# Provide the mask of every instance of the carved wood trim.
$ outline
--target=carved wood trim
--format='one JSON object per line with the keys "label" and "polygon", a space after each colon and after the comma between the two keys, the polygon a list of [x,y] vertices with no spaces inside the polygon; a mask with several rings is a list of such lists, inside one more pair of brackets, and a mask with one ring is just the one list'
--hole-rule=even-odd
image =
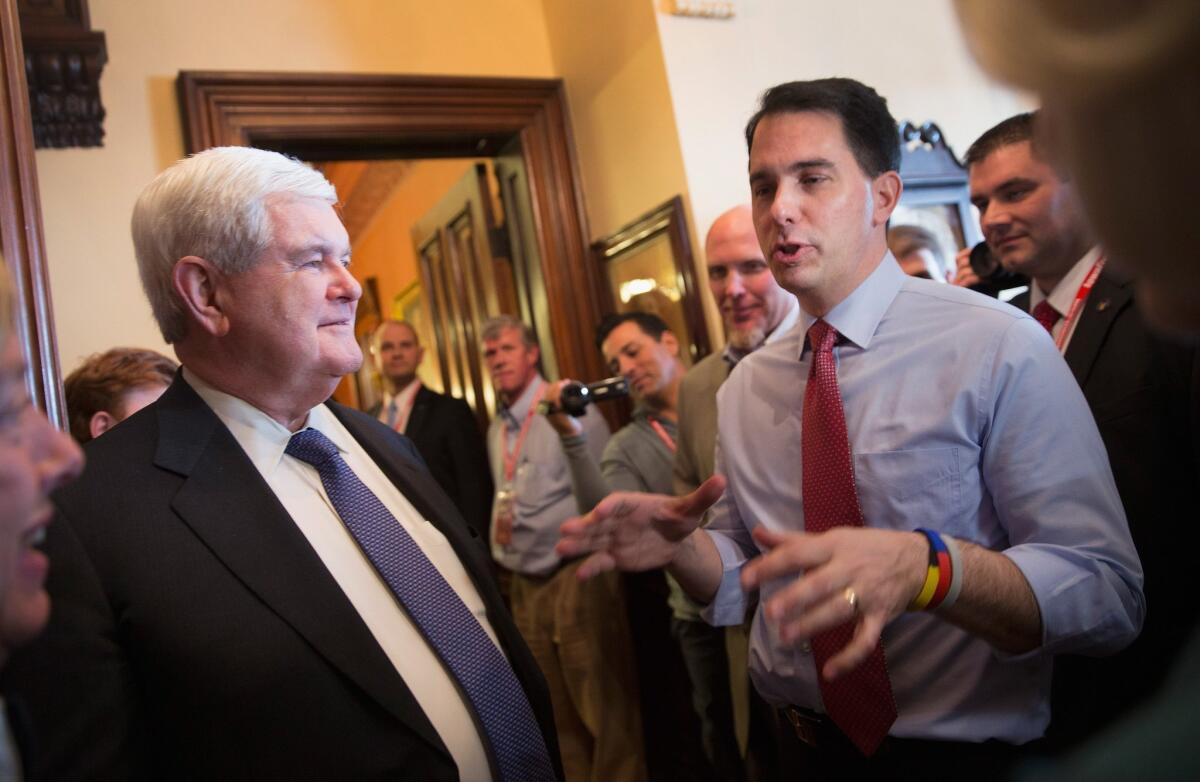
{"label": "carved wood trim", "polygon": [[409,76],[183,71],[177,81],[187,151],[196,152],[215,145],[251,145],[280,150],[312,159],[433,156],[488,156],[518,135],[521,140],[530,186],[537,237],[551,317],[551,332],[560,370],[566,376],[588,379],[604,376],[603,362],[592,341],[593,329],[603,311],[601,279],[588,258],[588,233],[561,80]]}
{"label": "carved wood trim", "polygon": [[102,145],[105,112],[100,97],[99,80],[108,58],[104,33],[91,30],[86,0],[17,0],[20,15],[25,53],[24,68],[28,86],[35,145],[39,147],[93,147]]}
{"label": "carved wood trim", "polygon": [[51,300],[48,282],[29,104],[25,81],[24,60],[19,21],[15,0],[0,0],[0,181],[0,246],[5,264],[14,278],[17,298],[17,331],[28,367],[27,382],[31,397],[57,427],[65,428],[65,415]]}

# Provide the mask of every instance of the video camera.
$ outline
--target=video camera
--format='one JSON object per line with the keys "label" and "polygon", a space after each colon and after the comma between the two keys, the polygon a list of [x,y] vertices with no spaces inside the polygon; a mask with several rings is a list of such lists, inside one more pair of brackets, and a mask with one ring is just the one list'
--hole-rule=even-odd
{"label": "video camera", "polygon": [[549,414],[561,411],[580,418],[585,414],[587,406],[592,403],[606,401],[627,396],[630,392],[627,380],[620,375],[589,384],[574,382],[564,385],[561,391],[559,409],[551,409],[546,401],[539,404],[539,413]]}
{"label": "video camera", "polygon": [[1000,291],[1028,285],[1030,280],[1026,276],[1006,270],[990,250],[986,242],[980,242],[972,248],[969,259],[971,269],[981,281],[969,288],[996,298]]}

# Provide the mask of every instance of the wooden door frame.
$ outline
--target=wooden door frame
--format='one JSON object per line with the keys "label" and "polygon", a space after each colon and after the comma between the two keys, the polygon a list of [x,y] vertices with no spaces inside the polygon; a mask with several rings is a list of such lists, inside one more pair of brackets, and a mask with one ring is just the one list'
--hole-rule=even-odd
{"label": "wooden door frame", "polygon": [[311,160],[396,157],[488,156],[516,136],[520,138],[533,202],[532,207],[546,293],[551,308],[549,325],[560,370],[566,376],[590,380],[606,376],[602,359],[594,344],[594,327],[604,311],[604,284],[588,253],[588,228],[561,80],[347,74],[180,71],[177,85],[188,153],[220,145],[246,145],[277,149]]}
{"label": "wooden door frame", "polygon": [[20,25],[15,0],[0,0],[0,175],[0,253],[14,281],[16,330],[27,366],[26,379],[31,398],[59,428],[66,429],[66,418],[48,275],[34,152],[34,144]]}

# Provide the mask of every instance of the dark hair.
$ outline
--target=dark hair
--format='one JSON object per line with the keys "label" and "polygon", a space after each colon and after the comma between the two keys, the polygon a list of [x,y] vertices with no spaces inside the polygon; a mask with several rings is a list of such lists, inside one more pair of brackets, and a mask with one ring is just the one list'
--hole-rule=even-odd
{"label": "dark hair", "polygon": [[969,167],[982,161],[1000,148],[1027,141],[1034,143],[1037,112],[1028,112],[1015,115],[1004,120],[985,132],[967,149],[964,159],[964,166]]}
{"label": "dark hair", "polygon": [[66,378],[64,384],[69,426],[72,437],[81,444],[91,441],[90,421],[97,412],[107,412],[115,416],[121,414],[125,394],[140,387],[161,383],[170,385],[178,366],[173,360],[154,351],[130,348],[115,348],[100,354],[92,355]]}
{"label": "dark hair", "polygon": [[855,80],[846,78],[828,78],[816,80],[787,82],[771,88],[762,94],[758,111],[749,120],[745,132],[748,150],[752,147],[754,134],[760,120],[769,115],[798,112],[823,112],[840,118],[847,143],[858,164],[866,175],[873,178],[887,171],[898,171],[900,164],[900,147],[897,123],[888,110],[886,100],[873,89]]}
{"label": "dark hair", "polygon": [[634,311],[635,312],[618,313],[606,315],[596,328],[596,344],[598,348],[602,348],[602,344],[612,331],[624,323],[633,322],[637,324],[641,331],[657,340],[661,340],[662,334],[670,329],[667,325],[658,315],[646,312]]}

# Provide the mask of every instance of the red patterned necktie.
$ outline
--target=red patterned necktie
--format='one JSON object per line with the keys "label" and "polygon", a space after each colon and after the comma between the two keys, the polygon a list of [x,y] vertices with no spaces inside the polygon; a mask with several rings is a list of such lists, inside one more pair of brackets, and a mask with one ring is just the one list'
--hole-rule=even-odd
{"label": "red patterned necktie", "polygon": [[[808,533],[820,533],[838,526],[863,527],[864,522],[856,490],[843,406],[838,386],[835,361],[832,350],[838,335],[835,329],[821,319],[809,328],[808,336],[813,355],[803,403],[802,438],[802,482],[805,528]],[[827,661],[848,644],[855,630],[856,621],[849,622],[814,636],[811,641],[823,701],[828,716],[866,756],[872,755],[886,736],[897,715],[882,644],[878,643],[867,659],[856,669],[829,683],[820,674]]]}
{"label": "red patterned necktie", "polygon": [[1062,317],[1060,313],[1051,306],[1047,300],[1043,300],[1036,305],[1031,314],[1047,331],[1053,335],[1053,329],[1057,322]]}

